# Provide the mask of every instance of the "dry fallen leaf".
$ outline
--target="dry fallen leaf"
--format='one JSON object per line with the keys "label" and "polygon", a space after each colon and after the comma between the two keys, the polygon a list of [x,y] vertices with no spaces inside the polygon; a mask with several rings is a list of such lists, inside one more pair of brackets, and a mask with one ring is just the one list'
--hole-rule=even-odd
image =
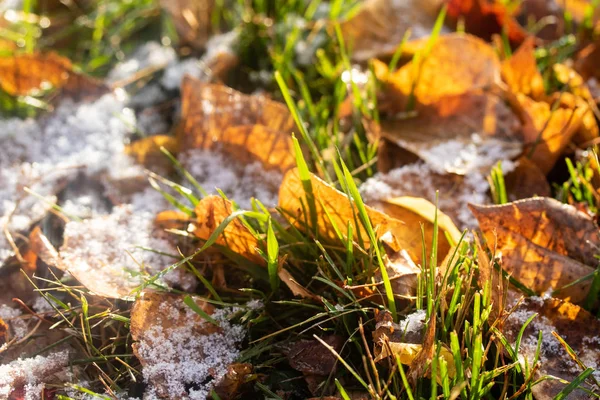
{"label": "dry fallen leaf", "polygon": [[[219,367],[219,361],[211,358],[206,361],[205,369],[200,369],[207,352],[214,351],[204,347],[203,338],[206,338],[206,345],[216,345],[209,338],[222,333],[222,328],[205,320],[184,303],[183,296],[145,291],[136,301],[131,311],[131,334],[134,341],[133,346],[134,353],[141,363],[145,381],[162,399],[177,399],[187,396],[185,384],[195,383],[200,384],[202,380],[194,382],[194,379],[206,379],[213,373],[219,373],[218,368],[212,373],[208,368]],[[213,306],[203,301],[194,299],[197,306],[208,315],[212,315],[216,312]],[[187,372],[176,374],[176,368],[189,368]]]}
{"label": "dry fallen leaf", "polygon": [[406,109],[400,104],[406,104],[406,100],[413,92],[417,104],[431,104],[446,96],[459,95],[472,90],[489,88],[500,79],[500,62],[493,48],[482,40],[470,35],[460,34],[450,34],[438,38],[433,44],[429,53],[422,55],[421,62],[417,64],[413,61],[407,64],[395,72],[391,73],[380,63],[375,64],[376,77],[386,85],[386,95],[391,97],[398,102],[401,110]]}
{"label": "dry fallen leaf", "polygon": [[417,155],[437,171],[441,173],[447,172],[459,174],[463,174],[476,170],[488,171],[500,159],[511,159],[519,155],[522,149],[520,138],[521,125],[518,118],[499,96],[490,93],[470,91],[462,94],[442,97],[429,104],[416,107],[417,116],[398,119],[387,118],[381,122],[381,135],[389,141]]}
{"label": "dry fallen leaf", "polygon": [[554,75],[558,82],[564,85],[568,88],[569,93],[556,93],[552,96],[553,101],[558,101],[564,107],[581,110],[581,115],[582,123],[572,140],[577,144],[591,142],[599,136],[599,130],[594,113],[597,108],[593,97],[583,79],[575,70],[563,64],[558,63],[553,65],[553,69]]}
{"label": "dry fallen leaf", "polygon": [[493,35],[506,32],[511,43],[517,45],[521,43],[525,38],[527,33],[517,22],[506,6],[499,2],[483,0],[448,0],[448,18],[456,24],[460,20],[464,25],[465,31],[480,37],[485,40],[490,41]]}
{"label": "dry fallen leaf", "polygon": [[131,155],[139,163],[154,170],[161,168],[167,170],[172,164],[168,158],[164,155],[160,149],[163,147],[173,154],[177,153],[179,146],[175,137],[164,135],[153,135],[134,142],[126,146],[125,153]]}
{"label": "dry fallen leaf", "polygon": [[296,126],[286,106],[260,95],[246,95],[222,85],[208,84],[186,76],[182,85],[182,124],[179,135],[180,149],[198,148],[222,150],[241,162],[260,161],[266,169],[273,168],[284,172],[295,164],[291,134]]}
{"label": "dry fallen leaf", "polygon": [[[424,243],[427,252],[430,252],[432,248],[433,232],[433,223],[436,216],[436,208],[434,204],[422,198],[403,196],[379,201],[369,202],[370,206],[381,211],[393,218],[402,221],[405,225],[407,230],[411,232],[414,237],[414,243],[420,241],[423,245],[423,236],[421,230],[422,226],[425,233],[425,239]],[[461,233],[451,219],[451,218],[439,210],[437,210],[438,234],[438,253],[441,260],[450,252],[451,246],[443,232],[449,235],[453,242],[456,243],[460,240]]]}
{"label": "dry fallen leaf", "polygon": [[[600,365],[600,357],[598,332],[600,332],[600,321],[594,316],[585,310],[566,301],[550,298],[530,298],[524,300],[508,318],[505,322],[503,332],[511,343],[515,342],[522,326],[528,318],[537,313],[537,315],[524,331],[519,350],[519,359],[522,365],[527,361],[531,369],[537,351],[539,330],[543,332],[542,342],[540,348],[539,369],[534,370],[533,380],[537,380],[546,375],[557,377],[569,382],[573,381],[583,370],[572,358],[566,350],[551,332],[555,332],[572,348],[579,358],[586,366],[594,368]],[[541,381],[533,386],[532,391],[537,400],[551,400],[567,385],[555,379]],[[566,399],[581,399],[594,398],[587,395],[583,390],[577,389],[569,395]],[[583,387],[590,389],[591,380],[587,380]]]}
{"label": "dry fallen leaf", "polygon": [[551,196],[551,189],[545,175],[535,163],[524,155],[515,162],[515,168],[504,176],[507,195],[509,201],[524,199],[536,196],[547,197]]}
{"label": "dry fallen leaf", "polygon": [[0,58],[0,86],[3,90],[12,95],[28,95],[34,91],[47,89],[51,87],[61,89],[61,93],[67,95],[78,98],[100,94],[106,91],[105,85],[91,78],[74,71],[71,61],[55,53],[44,53],[22,54]]}
{"label": "dry fallen leaf", "polygon": [[[589,216],[571,206],[563,204],[551,198],[534,198],[496,206],[484,206],[468,205],[479,222],[480,228],[484,234],[489,248],[496,251],[501,258],[503,268],[521,283],[538,293],[542,293],[550,289],[557,290],[579,279],[587,276],[593,272],[597,263],[595,255],[600,244],[600,234],[597,226]],[[558,296],[576,303],[583,301],[586,297],[592,281],[587,280],[559,291]]]}
{"label": "dry fallen leaf", "polygon": [[161,7],[171,16],[180,41],[179,46],[189,46],[196,50],[203,50],[213,30],[213,25],[211,21],[215,0],[160,0]]}
{"label": "dry fallen leaf", "polygon": [[[304,229],[316,229],[322,237],[332,241],[337,241],[338,237],[333,227],[334,223],[342,232],[346,232],[348,224],[352,225],[356,242],[360,236],[368,248],[369,240],[366,231],[360,222],[356,221],[353,215],[358,215],[358,210],[354,202],[349,200],[347,196],[326,183],[311,173],[310,183],[315,206],[314,215],[316,226],[311,222],[311,213],[308,207],[307,195],[297,169],[293,169],[286,173],[279,194],[279,206],[292,224]],[[421,256],[421,239],[415,237],[413,230],[400,221],[369,207],[365,207],[377,236],[389,246],[395,252],[405,250],[412,260],[419,260]]]}
{"label": "dry fallen leaf", "polygon": [[[222,222],[226,220],[233,212],[233,205],[230,201],[215,195],[203,198],[195,207],[196,218],[192,228],[193,234],[204,240],[208,240]],[[259,247],[257,238],[250,232],[238,218],[234,218],[227,226],[219,237],[217,238],[216,243],[222,246],[226,246],[232,251],[260,265],[267,265],[264,259],[256,249]]]}
{"label": "dry fallen leaf", "polygon": [[341,31],[344,41],[351,50],[352,58],[356,61],[363,62],[375,57],[391,56],[402,41],[407,29],[411,29],[411,39],[421,38],[429,35],[435,23],[437,13],[442,2],[441,0],[411,0],[405,1],[383,0],[367,0],[361,4],[360,10],[349,19],[340,24]]}
{"label": "dry fallen leaf", "polygon": [[503,79],[514,93],[521,93],[535,99],[540,99],[545,93],[543,78],[537,67],[535,55],[535,42],[533,37],[528,37],[513,54],[509,59],[503,61],[501,69]]}
{"label": "dry fallen leaf", "polygon": [[525,153],[540,169],[543,173],[547,174],[561,156],[563,151],[581,127],[583,115],[587,112],[587,108],[578,107],[574,109],[558,107],[554,107],[546,102],[537,102],[521,94],[517,94],[517,98],[523,111],[522,115],[525,120],[523,132],[524,140],[529,146]]}

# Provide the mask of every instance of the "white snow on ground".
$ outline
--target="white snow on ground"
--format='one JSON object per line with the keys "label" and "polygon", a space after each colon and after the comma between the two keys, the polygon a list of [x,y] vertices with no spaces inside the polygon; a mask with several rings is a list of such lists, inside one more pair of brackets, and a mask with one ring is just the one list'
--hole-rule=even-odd
{"label": "white snow on ground", "polygon": [[[126,138],[135,122],[134,117],[130,110],[124,107],[123,99],[113,94],[108,94],[91,103],[75,103],[67,100],[62,102],[54,112],[37,120],[30,119],[22,120],[14,118],[0,121],[0,146],[2,153],[0,160],[0,224],[12,233],[27,229],[34,221],[42,216],[51,203],[55,200],[52,196],[58,191],[62,183],[74,178],[80,172],[89,177],[102,173],[117,177],[140,174],[143,170],[134,164],[123,152]],[[0,261],[4,261],[13,252],[3,233],[0,237]],[[24,190],[29,187],[37,196],[29,194]],[[42,200],[38,196],[47,197],[47,201]]]}
{"label": "white snow on ground", "polygon": [[[419,152],[419,156],[436,172],[441,174],[448,173],[453,173],[461,175],[477,173],[481,171],[488,171],[501,160],[513,158],[517,157],[522,151],[522,145],[487,137],[484,141],[481,136],[477,134],[471,134],[471,140],[467,143],[460,140],[448,140],[429,147],[424,146]],[[510,167],[511,163],[503,161],[504,172],[510,172],[505,168]]]}
{"label": "white snow on ground", "polygon": [[223,191],[230,199],[235,201],[241,208],[251,209],[251,197],[255,197],[268,207],[277,206],[279,187],[283,179],[282,173],[274,170],[266,171],[258,161],[245,165],[241,164],[231,157],[214,151],[199,149],[194,149],[188,151],[180,156],[181,162],[207,192],[215,195],[217,188]]}

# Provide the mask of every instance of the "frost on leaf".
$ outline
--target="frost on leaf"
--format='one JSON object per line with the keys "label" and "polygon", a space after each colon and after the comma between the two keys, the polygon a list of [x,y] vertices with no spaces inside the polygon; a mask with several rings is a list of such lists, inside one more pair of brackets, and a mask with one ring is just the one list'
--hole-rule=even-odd
{"label": "frost on leaf", "polygon": [[563,287],[591,274],[597,264],[595,255],[600,244],[600,234],[597,226],[592,219],[572,206],[563,204],[551,198],[534,198],[497,206],[483,206],[469,205],[477,220],[490,249],[495,249],[502,262],[502,267],[521,283],[538,293],[542,293],[548,290],[559,290],[556,296],[578,303],[585,299],[590,288],[591,280],[585,280],[562,290]]}
{"label": "frost on leaf", "polygon": [[381,122],[381,135],[388,141],[417,155],[439,173],[454,173],[462,175],[473,172],[480,171],[487,173],[499,160],[516,158],[522,152],[521,135],[521,124],[517,117],[498,95],[487,92],[476,91],[442,97],[427,105],[416,105],[415,116],[389,117]]}
{"label": "frost on leaf", "polygon": [[7,399],[20,394],[23,398],[35,400],[42,400],[44,391],[46,384],[56,384],[62,382],[68,382],[69,372],[68,368],[69,358],[68,352],[64,351],[62,352],[56,352],[46,356],[39,355],[32,358],[17,359],[9,363],[0,366],[0,398]]}
{"label": "frost on leaf", "polygon": [[[537,314],[529,325],[525,328],[519,349],[519,361],[523,367],[527,364],[532,369],[538,345],[538,334],[542,331],[542,338],[540,347],[539,368],[533,370],[533,379],[537,380],[548,375],[562,379],[562,382],[556,379],[541,380],[531,388],[536,400],[552,400],[565,386],[567,382],[571,382],[587,367],[597,370],[592,374],[596,381],[600,380],[600,321],[587,311],[566,301],[552,298],[531,297],[523,301],[507,319],[504,325],[503,333],[511,343],[515,342],[524,323],[532,316]],[[583,388],[590,389],[594,382],[591,378],[583,383],[582,387],[572,392],[568,399],[578,399],[589,398]],[[572,349],[583,366],[579,365],[552,332],[557,333]]]}
{"label": "frost on leaf", "polygon": [[239,355],[239,347],[245,335],[245,327],[229,323],[227,318],[233,309],[216,310],[212,305],[196,299],[196,305],[218,322],[218,326],[205,320],[184,303],[182,296],[145,291],[135,303],[131,313],[131,331],[134,342],[134,353],[141,363],[144,380],[148,387],[145,395],[149,397],[154,396],[164,399],[179,399],[184,398],[204,400],[216,383],[227,374],[229,365],[234,362]]}
{"label": "frost on leaf", "polygon": [[438,0],[368,0],[361,4],[360,9],[355,15],[340,24],[344,41],[352,50],[351,54],[353,59],[360,62],[376,57],[391,56],[401,42],[407,30],[411,28],[411,38],[421,38],[429,35],[434,25],[437,13],[442,2]]}
{"label": "frost on leaf", "polygon": [[286,106],[259,95],[246,95],[222,85],[209,84],[187,77],[182,84],[182,124],[180,132],[181,149],[197,148],[219,150],[241,162],[260,161],[266,169],[277,169],[284,172],[295,165],[290,134],[296,126]]}
{"label": "frost on leaf", "polygon": [[52,87],[62,89],[62,93],[76,97],[80,97],[88,95],[98,95],[106,92],[106,88],[101,83],[74,71],[70,60],[51,52],[47,53],[21,54],[8,57],[0,58],[0,86],[3,90],[12,95],[27,95],[36,90],[42,90]]}

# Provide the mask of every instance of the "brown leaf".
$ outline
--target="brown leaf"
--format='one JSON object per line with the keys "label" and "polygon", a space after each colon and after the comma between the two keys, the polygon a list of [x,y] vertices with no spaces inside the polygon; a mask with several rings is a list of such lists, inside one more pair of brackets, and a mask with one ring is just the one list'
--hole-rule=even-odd
{"label": "brown leaf", "polygon": [[550,186],[545,175],[536,164],[527,157],[523,156],[516,161],[515,169],[507,173],[504,178],[507,195],[509,201],[513,201],[538,196],[547,197],[551,195]]}
{"label": "brown leaf", "polygon": [[[302,229],[316,229],[322,237],[332,241],[337,241],[338,237],[333,227],[334,223],[342,232],[346,232],[348,224],[352,225],[355,238],[361,237],[368,248],[369,244],[368,235],[360,222],[356,224],[354,215],[358,215],[358,210],[354,202],[349,200],[347,196],[329,185],[316,176],[311,174],[310,182],[315,209],[316,226],[312,226],[310,211],[308,207],[310,195],[306,194],[297,169],[293,169],[286,173],[279,194],[279,206],[285,213],[290,222]],[[378,237],[382,239],[394,251],[406,250],[412,260],[418,260],[420,256],[420,244],[416,242],[413,232],[401,222],[367,206],[367,213]]]}
{"label": "brown leaf", "polygon": [[[194,226],[192,227],[194,235],[204,240],[208,240],[209,238],[222,222],[233,213],[233,206],[231,202],[218,196],[207,196],[198,203],[195,208],[196,218]],[[222,246],[226,246],[232,251],[260,265],[266,265],[264,258],[260,256],[257,250],[259,246],[256,238],[243,224],[238,218],[234,218],[227,226],[221,235],[217,238],[216,243]]]}
{"label": "brown leaf", "polygon": [[543,78],[537,67],[535,55],[535,41],[533,37],[528,37],[521,45],[513,55],[508,59],[502,62],[501,70],[503,79],[514,93],[521,93],[535,99],[540,99],[545,93]]}
{"label": "brown leaf", "polygon": [[[291,367],[305,374],[327,376],[335,371],[337,360],[336,356],[322,345],[318,340],[301,340],[293,344],[286,355],[289,363]],[[341,336],[330,335],[322,338],[323,341],[332,347],[337,352],[341,351],[344,340]]]}
{"label": "brown leaf", "polygon": [[[531,369],[537,349],[539,331],[543,331],[543,336],[540,349],[540,368],[534,371],[533,381],[545,376],[549,375],[563,379],[571,383],[583,370],[569,355],[566,350],[552,334],[554,330],[574,351],[583,363],[587,366],[593,367],[600,364],[600,352],[598,346],[598,332],[600,332],[600,321],[595,317],[585,310],[566,301],[550,298],[528,298],[507,318],[504,327],[504,333],[509,341],[515,342],[525,321],[534,314],[538,314],[527,327],[524,332],[519,350],[519,359],[522,365],[527,360]],[[567,385],[555,379],[543,380],[532,386],[531,390],[537,400],[551,400]],[[592,398],[579,388],[570,394],[566,399],[582,399]],[[598,387],[590,387],[590,381],[586,381],[582,387],[598,390]]]}
{"label": "brown leaf", "polygon": [[154,170],[158,167],[167,170],[172,166],[171,161],[160,151],[161,147],[165,147],[171,154],[177,154],[179,146],[175,137],[164,135],[156,135],[154,136],[150,136],[134,142],[125,147],[125,153],[131,155],[139,163]]}
{"label": "brown leaf", "polygon": [[[175,399],[186,397],[185,388],[171,382],[172,371],[168,368],[169,362],[175,368],[182,368],[184,362],[191,366],[202,362],[204,355],[204,349],[200,338],[221,332],[221,328],[202,319],[200,315],[193,312],[183,301],[183,296],[146,291],[135,301],[131,313],[131,334],[134,341],[133,348],[134,354],[141,362],[147,383],[154,389],[160,398],[169,399]],[[210,316],[216,311],[213,306],[201,300],[195,300],[197,306]],[[165,351],[169,341],[173,346],[169,353]],[[178,348],[188,350],[185,354],[178,352]]]}
{"label": "brown leaf", "polygon": [[531,160],[546,174],[550,171],[556,162],[561,156],[563,151],[580,128],[583,116],[587,110],[580,107],[573,109],[559,107],[553,110],[550,104],[543,102],[536,102],[523,95],[517,94],[517,98],[524,112],[525,123],[523,132],[525,143],[530,144],[529,148],[526,152]]}
{"label": "brown leaf", "polygon": [[61,89],[61,93],[78,98],[99,94],[107,90],[101,83],[91,78],[73,71],[73,66],[69,60],[55,53],[45,53],[21,54],[10,57],[0,58],[0,86],[3,90],[12,95],[27,95],[36,90],[46,89],[48,86]]}
{"label": "brown leaf", "polygon": [[[439,37],[433,45],[429,54],[424,54],[422,60],[418,65],[413,61],[391,74],[379,64],[375,69],[378,79],[386,84],[388,95],[397,100],[399,104],[405,104],[408,97],[413,92],[417,102],[425,105],[433,103],[444,97],[449,96],[459,95],[472,90],[489,88],[500,79],[500,62],[494,50],[488,44],[473,36],[461,34],[452,34]],[[400,105],[401,110],[406,109]]]}
{"label": "brown leaf", "polygon": [[491,40],[493,35],[497,34],[501,34],[506,30],[510,42],[517,45],[524,41],[527,33],[516,21],[514,17],[505,6],[498,2],[483,0],[447,0],[448,6],[448,17],[456,23],[459,20],[463,22],[465,31],[480,37],[487,41]]}
{"label": "brown leaf", "polygon": [[215,4],[215,0],[160,0],[160,5],[172,18],[180,42],[180,46],[189,46],[196,50],[203,50],[213,30],[213,26],[211,18]]}
{"label": "brown leaf", "polygon": [[253,368],[251,364],[247,363],[235,363],[228,366],[226,375],[218,382],[213,390],[214,390],[220,399],[226,399],[224,400],[240,398],[243,386],[252,378],[257,376],[253,374]]}
{"label": "brown leaf", "polygon": [[182,85],[182,125],[179,139],[182,149],[198,148],[209,149],[220,149],[242,163],[254,160],[261,161],[266,169],[273,168],[284,172],[296,164],[290,135],[296,126],[286,106],[260,95],[246,95],[222,85],[208,84],[186,76]]}
{"label": "brown leaf", "polygon": [[39,226],[36,226],[29,235],[29,243],[31,251],[37,255],[40,259],[48,265],[64,270],[64,266],[62,264],[62,260],[56,248],[52,245],[50,241],[42,232]]}
{"label": "brown leaf", "polygon": [[442,97],[427,105],[417,106],[417,115],[413,117],[383,120],[381,124],[381,133],[383,137],[400,147],[413,152],[440,173],[446,172],[464,174],[477,169],[487,172],[501,158],[510,159],[516,157],[521,151],[520,135],[521,125],[517,117],[499,96],[489,93],[472,91],[461,94]]}
{"label": "brown leaf", "polygon": [[366,61],[373,57],[391,56],[401,42],[407,30],[411,28],[411,38],[421,38],[429,35],[435,23],[437,13],[442,2],[441,0],[426,0],[422,1],[416,0],[403,1],[383,0],[368,0],[361,4],[360,10],[348,20],[341,22],[340,27],[344,41],[351,50],[352,58],[357,61]]}
{"label": "brown leaf", "polygon": [[[502,267],[520,282],[536,292],[541,293],[551,289],[558,289],[592,273],[597,262],[594,256],[600,243],[598,228],[591,218],[571,206],[563,204],[551,198],[535,198],[497,206],[484,206],[468,205],[479,222],[480,227],[486,238],[488,247],[495,249],[502,258]],[[589,280],[559,291],[557,295],[576,303],[584,300],[590,287]]]}

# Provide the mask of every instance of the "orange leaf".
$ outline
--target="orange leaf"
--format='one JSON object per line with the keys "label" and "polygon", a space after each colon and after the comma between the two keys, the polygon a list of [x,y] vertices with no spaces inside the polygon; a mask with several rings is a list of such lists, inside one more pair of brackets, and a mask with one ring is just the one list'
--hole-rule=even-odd
{"label": "orange leaf", "polygon": [[564,108],[559,107],[553,110],[550,104],[543,102],[536,102],[523,95],[517,94],[517,98],[524,112],[523,115],[525,119],[524,130],[524,141],[532,146],[532,152],[529,158],[546,174],[550,171],[582,124],[582,118],[587,109],[579,107],[574,109]]}
{"label": "orange leaf", "polygon": [[259,95],[246,95],[222,85],[207,84],[186,76],[182,85],[182,126],[180,132],[181,149],[199,148],[208,149],[219,149],[229,154],[240,162],[255,160],[261,161],[266,169],[273,168],[285,171],[295,165],[291,136],[295,124],[286,106]]}
{"label": "orange leaf", "polygon": [[488,88],[498,81],[500,76],[500,62],[494,50],[488,44],[473,36],[461,34],[453,34],[439,37],[433,45],[429,54],[424,54],[421,62],[417,66],[414,61],[407,64],[394,73],[390,74],[380,65],[375,70],[377,77],[387,85],[387,90],[397,97],[407,98],[413,92],[418,103],[425,104],[430,104],[446,96],[458,95],[476,89]]}
{"label": "orange leaf", "polygon": [[[346,232],[348,224],[352,226],[355,238],[360,237],[365,243],[365,247],[369,247],[368,235],[360,222],[356,223],[355,218],[358,214],[358,210],[354,202],[348,199],[346,195],[326,183],[316,176],[311,174],[311,183],[314,199],[317,226],[311,226],[311,216],[305,214],[305,209],[310,215],[307,197],[297,169],[292,169],[285,175],[279,193],[279,207],[284,211],[286,216],[292,223],[300,228],[309,229],[316,229],[323,238],[332,241],[337,241],[338,237],[333,227],[334,222],[340,231]],[[388,216],[372,208],[367,206],[367,213],[376,232],[376,235],[396,252],[404,250],[408,253],[412,260],[420,260],[421,254],[421,238],[414,235],[414,227],[407,226],[404,222]]]}
{"label": "orange leaf", "polygon": [[[193,233],[198,237],[206,241],[224,220],[232,214],[233,210],[233,206],[231,202],[218,196],[207,196],[200,201],[196,206],[195,210],[196,216],[196,222],[193,228]],[[254,236],[243,224],[240,220],[236,218],[230,222],[216,241],[217,244],[228,247],[232,251],[241,255],[259,265],[266,265],[264,258],[260,256],[257,250],[258,246],[258,241]]]}
{"label": "orange leaf", "polygon": [[44,53],[22,54],[9,57],[0,58],[0,86],[3,90],[12,95],[27,95],[33,91],[46,89],[48,87],[61,88],[63,93],[76,97],[97,94],[107,90],[102,84],[89,77],[74,72],[71,61],[55,53]]}
{"label": "orange leaf", "polygon": [[[550,289],[557,290],[592,273],[597,263],[595,255],[600,244],[600,234],[596,225],[590,217],[572,207],[550,198],[534,198],[496,206],[484,206],[468,205],[479,222],[480,228],[484,234],[489,248],[497,250],[502,260],[502,267],[519,281],[537,293],[542,293]],[[584,300],[592,282],[587,280],[559,291],[558,296],[576,303]]]}
{"label": "orange leaf", "polygon": [[521,93],[529,96],[535,99],[541,98],[544,93],[544,85],[543,78],[537,68],[536,60],[534,52],[535,46],[533,37],[528,37],[510,58],[502,62],[502,77],[510,89],[515,93]]}
{"label": "orange leaf", "polygon": [[154,136],[150,136],[134,142],[126,146],[125,153],[134,157],[137,162],[147,167],[155,167],[158,165],[165,167],[171,166],[171,163],[159,148],[164,147],[171,153],[177,153],[178,149],[177,139],[175,137],[164,135],[156,135]]}

